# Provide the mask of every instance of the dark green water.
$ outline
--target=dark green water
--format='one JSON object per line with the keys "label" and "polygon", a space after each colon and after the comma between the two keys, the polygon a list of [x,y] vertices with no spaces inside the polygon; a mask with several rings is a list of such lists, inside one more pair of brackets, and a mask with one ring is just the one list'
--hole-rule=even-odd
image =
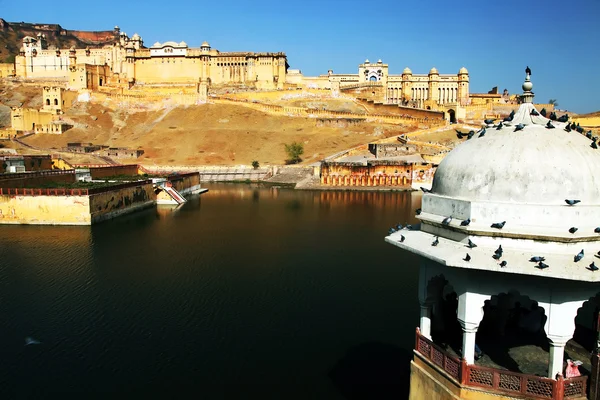
{"label": "dark green water", "polygon": [[[422,197],[417,193],[309,192],[235,185],[211,185],[210,191],[173,212],[171,208],[148,210],[91,227],[0,226],[0,399],[87,398],[114,398],[117,394],[133,398],[272,399],[370,399],[406,397],[407,373],[419,311],[417,295],[418,259],[382,241],[389,227],[397,222],[411,222]],[[27,335],[43,342],[38,345],[23,346]]]}

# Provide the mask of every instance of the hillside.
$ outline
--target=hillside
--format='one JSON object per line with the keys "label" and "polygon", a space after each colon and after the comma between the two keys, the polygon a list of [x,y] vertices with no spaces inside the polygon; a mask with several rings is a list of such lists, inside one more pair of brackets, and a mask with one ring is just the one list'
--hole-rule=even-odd
{"label": "hillside", "polygon": [[303,157],[305,163],[318,161],[324,157],[355,146],[375,140],[398,135],[406,132],[407,128],[397,126],[365,123],[345,127],[335,126],[318,126],[317,119],[297,118],[270,115],[241,106],[211,104],[183,107],[170,107],[136,111],[105,107],[99,104],[79,103],[64,115],[75,123],[75,127],[62,135],[37,135],[24,139],[28,144],[51,151],[63,148],[69,142],[87,142],[115,147],[141,148],[146,152],[138,161],[145,164],[220,165],[250,164],[255,159],[263,165],[284,163],[286,159],[284,144],[296,141],[303,143],[305,151]]}
{"label": "hillside", "polygon": [[19,22],[8,22],[0,18],[0,63],[7,62],[13,62],[15,57],[18,53],[21,46],[22,40],[25,36],[37,37],[38,33],[45,34],[49,48],[55,47],[60,48],[68,48],[72,46],[79,48],[83,48],[87,46],[94,47],[101,46],[112,43],[116,40],[116,32],[112,30],[106,31],[85,31],[67,30],[56,24],[42,24]]}

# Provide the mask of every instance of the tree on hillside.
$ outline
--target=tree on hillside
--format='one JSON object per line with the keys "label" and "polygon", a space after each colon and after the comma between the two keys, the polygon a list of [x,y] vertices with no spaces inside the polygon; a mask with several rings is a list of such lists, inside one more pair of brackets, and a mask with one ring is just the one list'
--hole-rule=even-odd
{"label": "tree on hillside", "polygon": [[290,144],[285,144],[285,150],[289,157],[287,161],[285,161],[289,164],[295,164],[300,162],[303,160],[299,157],[304,153],[303,145],[302,143],[294,142]]}
{"label": "tree on hillside", "polygon": [[559,104],[558,103],[557,99],[550,99],[548,102],[549,104],[554,105],[555,108],[557,108]]}

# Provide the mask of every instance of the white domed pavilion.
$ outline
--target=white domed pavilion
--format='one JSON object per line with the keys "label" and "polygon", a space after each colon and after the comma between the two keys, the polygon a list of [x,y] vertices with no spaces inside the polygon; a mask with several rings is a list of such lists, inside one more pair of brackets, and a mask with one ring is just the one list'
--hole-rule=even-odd
{"label": "white domed pavilion", "polygon": [[[528,67],[521,104],[512,117],[486,124],[482,130],[459,145],[446,156],[437,169],[431,191],[423,195],[419,229],[401,230],[386,237],[387,242],[420,256],[419,300],[421,305],[421,316],[411,379],[420,380],[418,387],[442,385],[466,398],[473,387],[492,393],[513,395],[528,398],[563,398],[561,392],[570,390],[575,395],[585,395],[585,377],[563,380],[565,345],[575,335],[575,319],[584,303],[600,293],[600,271],[595,271],[595,262],[600,262],[600,232],[600,155],[600,149],[594,148],[595,141],[568,127],[570,123],[547,119],[534,106],[530,71]],[[531,310],[538,310],[546,319],[541,325],[549,345],[547,378],[476,366],[476,334],[490,303],[507,294],[532,304]],[[455,359],[431,339],[432,311],[440,302],[440,296],[454,290],[458,299],[456,318],[462,330],[462,344]],[[515,299],[503,310],[497,307],[497,316],[515,309]],[[437,372],[444,378],[435,377],[436,384],[424,376]]]}

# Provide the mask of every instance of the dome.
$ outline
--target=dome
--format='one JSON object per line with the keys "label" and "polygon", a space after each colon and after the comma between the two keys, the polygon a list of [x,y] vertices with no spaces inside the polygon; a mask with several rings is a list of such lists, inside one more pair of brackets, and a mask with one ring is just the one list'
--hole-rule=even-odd
{"label": "dome", "polygon": [[183,41],[179,43],[179,46],[182,47],[187,47],[187,43]]}
{"label": "dome", "polygon": [[412,71],[407,67],[403,70],[403,74],[412,74]]}
{"label": "dome", "polygon": [[210,47],[209,43],[206,41],[204,41],[201,45],[201,47]]}
{"label": "dome", "polygon": [[[594,148],[595,141],[574,130],[566,129],[568,122],[551,121],[540,115],[532,103],[533,93],[522,93],[522,103],[511,119],[495,120],[496,125],[486,124],[485,131],[475,132],[452,150],[440,163],[434,176],[432,189],[423,194],[418,227],[395,232],[391,230],[387,241],[446,267],[556,278],[563,280],[600,282],[600,275],[585,266],[596,260],[600,236],[596,231],[600,212],[600,177],[596,174],[600,166],[600,149]],[[547,258],[546,267],[532,263],[534,255]],[[496,257],[500,245],[504,252]],[[485,275],[484,279],[494,279],[493,275]],[[499,257],[509,265],[499,263]]]}
{"label": "dome", "polygon": [[139,40],[140,38],[140,36],[136,33],[135,32],[131,39],[134,40]]}
{"label": "dome", "polygon": [[461,67],[459,71],[459,74],[468,74],[468,70],[464,67]]}
{"label": "dome", "polygon": [[76,51],[75,46],[71,46],[69,50],[71,51],[75,51],[75,49]]}
{"label": "dome", "polygon": [[365,64],[369,64],[370,63],[369,59],[366,59],[364,63]]}
{"label": "dome", "polygon": [[378,59],[377,63],[380,64],[382,64],[382,60],[380,59]]}
{"label": "dome", "polygon": [[[590,147],[590,140],[575,131],[565,132],[565,124],[552,120],[555,130],[544,127],[549,120],[541,116],[530,116],[534,106],[530,103],[521,104],[510,125],[500,130],[490,127],[483,138],[475,137],[462,143],[449,153],[440,164],[436,172],[433,183],[433,193],[443,196],[475,201],[493,201],[501,202],[563,205],[565,199],[574,198],[590,204],[600,204],[600,177],[597,173],[600,169],[600,151]],[[515,126],[520,123],[526,124],[521,131],[514,132]]]}
{"label": "dome", "polygon": [[439,74],[438,70],[434,67],[429,71],[429,74]]}

